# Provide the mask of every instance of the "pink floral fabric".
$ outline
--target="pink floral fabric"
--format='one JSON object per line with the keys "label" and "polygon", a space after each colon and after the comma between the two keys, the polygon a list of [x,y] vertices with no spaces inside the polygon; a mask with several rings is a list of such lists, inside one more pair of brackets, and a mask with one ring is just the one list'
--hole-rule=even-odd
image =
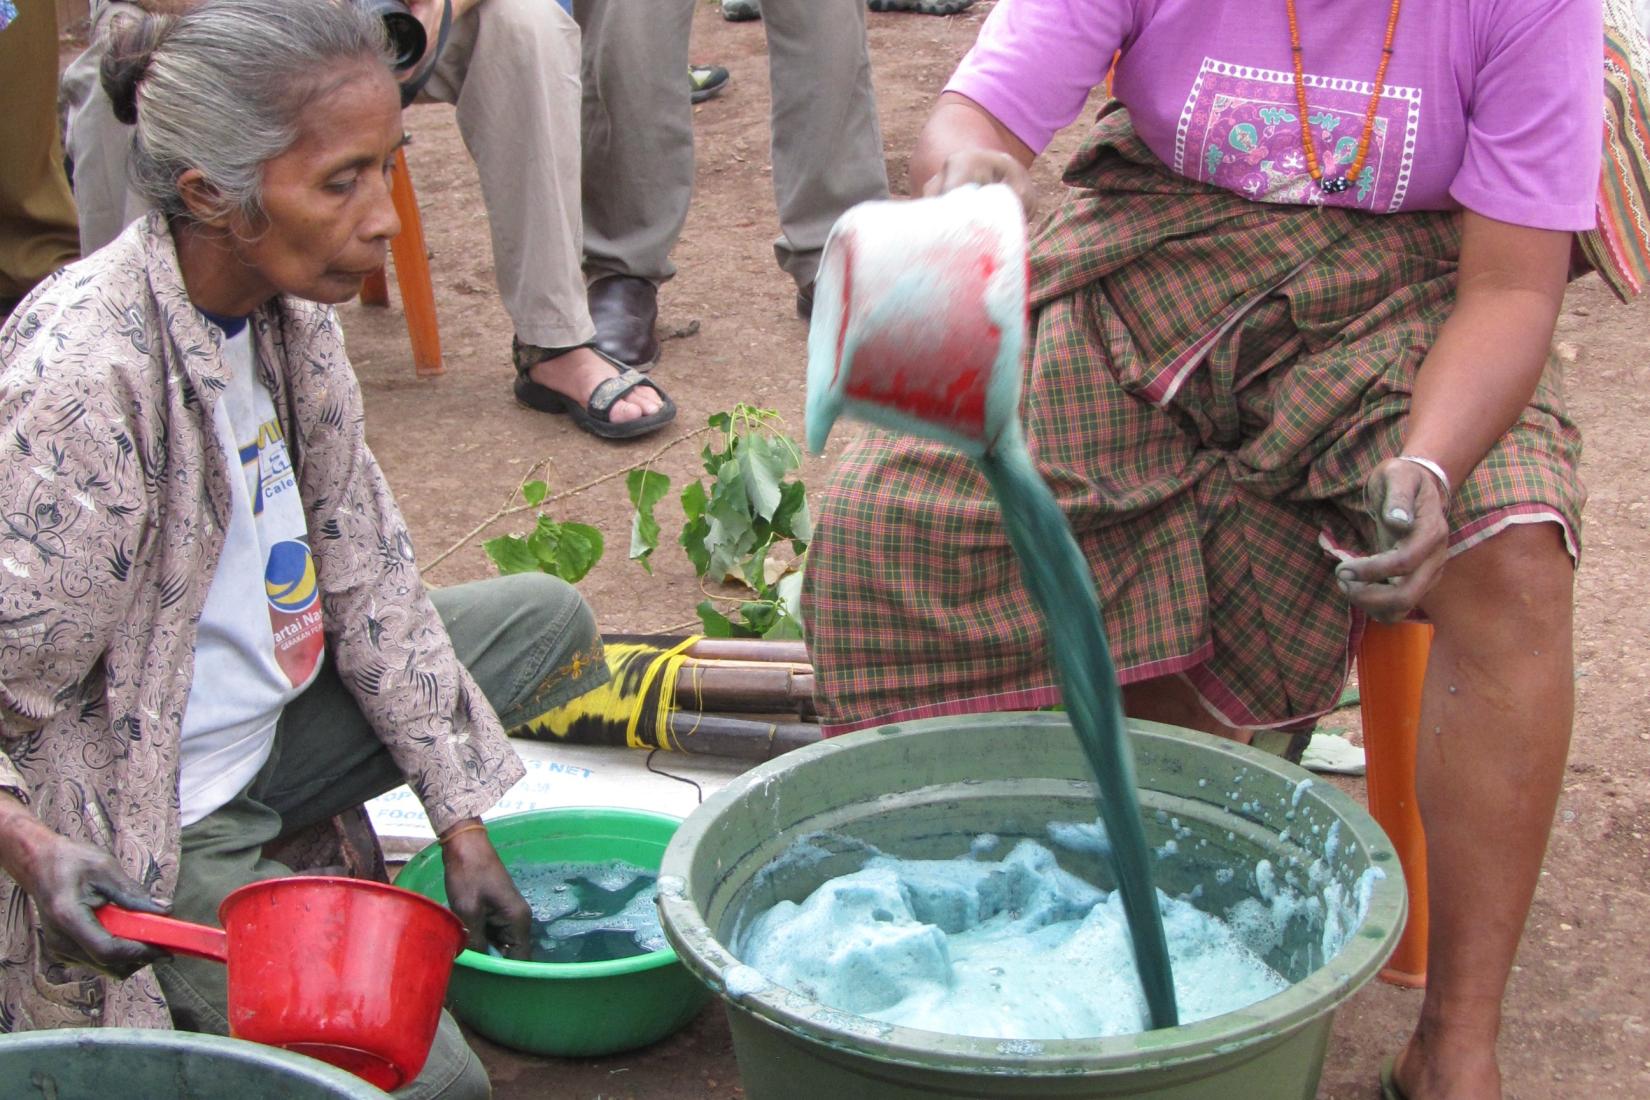
{"label": "pink floral fabric", "polygon": [[1302,125],[1292,74],[1204,59],[1187,95],[1175,137],[1172,169],[1179,175],[1207,182],[1252,200],[1304,205],[1324,203],[1393,214],[1402,208],[1415,168],[1421,97],[1419,87],[1387,86],[1370,132],[1364,168],[1345,193],[1326,195],[1309,174],[1302,133],[1309,126],[1323,173],[1328,177],[1343,176],[1356,159],[1372,88],[1367,82],[1306,77],[1311,106],[1306,127]]}
{"label": "pink floral fabric", "polygon": [[[179,730],[191,683],[195,627],[222,546],[230,499],[227,462],[213,428],[213,408],[227,378],[216,333],[189,302],[166,222],[150,214],[106,248],[50,278],[19,306],[0,332],[0,787],[26,800],[39,818],[61,834],[105,848],[156,895],[168,897],[176,882],[180,842],[177,793]],[[312,544],[331,658],[439,829],[489,808],[524,772],[490,707],[457,658],[419,579],[409,534],[363,435],[363,405],[332,309],[283,297],[267,304],[251,319],[261,368],[291,448]],[[30,902],[11,880],[0,879],[0,1032],[56,1026],[170,1026],[167,1009],[150,971],[121,982],[47,959]]]}

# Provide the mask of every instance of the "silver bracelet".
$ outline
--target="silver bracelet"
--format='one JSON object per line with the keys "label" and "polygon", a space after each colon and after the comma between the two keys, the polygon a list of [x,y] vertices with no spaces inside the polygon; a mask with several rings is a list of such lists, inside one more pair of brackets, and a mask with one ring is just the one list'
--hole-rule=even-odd
{"label": "silver bracelet", "polygon": [[1400,454],[1397,459],[1412,463],[1423,468],[1436,478],[1442,491],[1443,498],[1447,501],[1452,497],[1452,487],[1449,477],[1442,467],[1437,462],[1424,457],[1406,454]]}

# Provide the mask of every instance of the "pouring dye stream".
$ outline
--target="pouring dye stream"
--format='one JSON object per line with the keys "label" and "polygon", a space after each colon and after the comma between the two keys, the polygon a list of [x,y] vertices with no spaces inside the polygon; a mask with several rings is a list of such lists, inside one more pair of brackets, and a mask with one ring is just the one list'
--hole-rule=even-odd
{"label": "pouring dye stream", "polygon": [[927,201],[865,203],[845,214],[831,233],[819,272],[810,338],[806,419],[808,447],[818,454],[839,414],[846,412],[891,430],[924,436],[956,447],[974,461],[988,480],[1029,589],[1043,614],[1066,709],[1099,790],[1099,802],[1138,974],[1153,1028],[1174,1027],[1179,1021],[1170,957],[1153,882],[1116,677],[1089,568],[1052,493],[1038,474],[1025,444],[1018,413],[1027,313],[1026,239],[1022,206],[1007,186],[960,189]]}

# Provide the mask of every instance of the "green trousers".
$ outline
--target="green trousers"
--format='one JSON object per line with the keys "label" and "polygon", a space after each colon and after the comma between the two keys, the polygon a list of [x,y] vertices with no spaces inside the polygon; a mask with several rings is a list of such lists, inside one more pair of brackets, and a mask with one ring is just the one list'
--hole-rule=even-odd
{"label": "green trousers", "polygon": [[[218,905],[229,892],[245,884],[290,873],[285,866],[262,857],[263,845],[290,831],[324,820],[400,785],[405,780],[329,663],[312,686],[283,710],[270,759],[252,783],[229,803],[183,830],[180,876],[172,914],[181,919],[215,925]],[[602,661],[572,662],[600,644],[596,624],[588,606],[570,585],[541,574],[518,574],[430,592],[457,653],[509,730],[607,681],[607,668]],[[226,970],[220,963],[175,957],[154,967],[177,1028],[199,1032],[228,1034]],[[469,1100],[491,1096],[487,1074],[446,1012],[427,1062],[419,1077],[394,1094],[412,1100]]]}

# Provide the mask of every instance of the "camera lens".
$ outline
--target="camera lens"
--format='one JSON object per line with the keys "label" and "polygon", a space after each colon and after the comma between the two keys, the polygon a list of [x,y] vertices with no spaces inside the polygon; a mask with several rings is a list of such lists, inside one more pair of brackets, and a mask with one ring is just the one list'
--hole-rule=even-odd
{"label": "camera lens", "polygon": [[388,9],[383,12],[383,20],[394,61],[394,68],[398,70],[406,69],[416,64],[423,55],[426,47],[426,33],[422,23],[404,8],[398,10]]}
{"label": "camera lens", "polygon": [[382,21],[395,69],[399,71],[411,68],[423,57],[427,46],[427,36],[423,25],[411,12],[404,0],[356,0],[361,8]]}

